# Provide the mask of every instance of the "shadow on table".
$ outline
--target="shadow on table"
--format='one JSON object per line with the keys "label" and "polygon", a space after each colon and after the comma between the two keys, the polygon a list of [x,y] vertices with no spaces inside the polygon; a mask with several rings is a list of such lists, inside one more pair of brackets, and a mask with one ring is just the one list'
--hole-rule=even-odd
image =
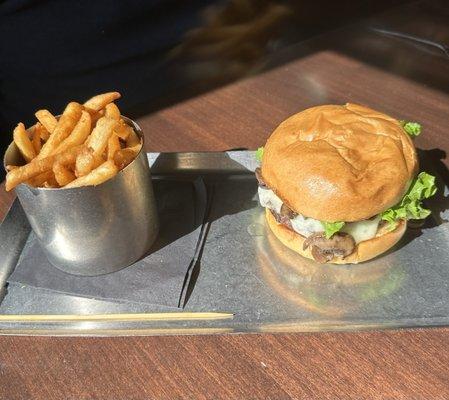
{"label": "shadow on table", "polygon": [[[178,196],[176,204],[184,204],[183,197],[187,200],[188,196],[185,190],[186,185],[193,190],[192,197],[195,200],[188,205],[192,208],[192,223],[188,224],[179,221],[178,228],[165,232],[163,219],[161,219],[161,235],[151,250],[153,252],[171,244],[183,236],[200,229],[198,241],[188,269],[184,283],[179,306],[183,307],[187,302],[195,286],[196,281],[201,271],[201,259],[211,223],[226,215],[230,215],[241,212],[253,207],[253,199],[257,189],[257,184],[252,172],[224,153],[217,153],[190,153],[179,154],[173,153],[161,153],[152,166],[155,185],[156,197],[160,204],[158,204],[159,215],[171,217],[167,209],[167,204],[174,204],[166,196]],[[242,196],[236,202],[231,202],[229,207],[224,208],[214,208],[215,190],[217,185],[236,175],[249,177],[243,185],[249,184],[251,189],[241,191]],[[184,192],[164,192],[164,185],[176,179],[183,188]]]}
{"label": "shadow on table", "polygon": [[437,191],[435,195],[424,201],[424,206],[432,211],[432,215],[424,220],[411,220],[408,222],[407,231],[397,245],[382,255],[380,257],[398,250],[405,246],[417,238],[421,236],[424,230],[433,228],[449,221],[449,195],[445,194],[445,190],[449,185],[449,170],[443,161],[446,157],[446,152],[436,148],[428,150],[417,149],[419,161],[420,161],[419,172],[424,171],[436,177],[436,181]]}
{"label": "shadow on table", "polygon": [[427,207],[432,210],[432,218],[427,219],[423,229],[429,228],[440,225],[449,221],[449,193],[447,189],[449,186],[449,170],[443,161],[446,157],[446,151],[436,148],[435,149],[425,150],[418,150],[418,153],[420,161],[420,171],[425,171],[436,176],[437,193],[433,197],[425,201]]}

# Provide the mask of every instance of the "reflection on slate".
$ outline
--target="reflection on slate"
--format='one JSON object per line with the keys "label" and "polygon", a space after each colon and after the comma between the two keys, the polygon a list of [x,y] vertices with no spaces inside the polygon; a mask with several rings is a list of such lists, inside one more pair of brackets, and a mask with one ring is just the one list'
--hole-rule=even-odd
{"label": "reflection on slate", "polygon": [[154,187],[159,211],[160,225],[159,237],[149,255],[131,266],[115,273],[94,277],[84,277],[67,274],[52,266],[47,260],[34,235],[30,235],[17,266],[8,281],[12,283],[21,284],[84,297],[122,301],[128,301],[172,307],[177,307],[187,282],[188,270],[194,261],[198,243],[201,238],[201,228],[206,207],[206,190],[202,181],[182,182],[173,180],[161,181],[154,180]]}

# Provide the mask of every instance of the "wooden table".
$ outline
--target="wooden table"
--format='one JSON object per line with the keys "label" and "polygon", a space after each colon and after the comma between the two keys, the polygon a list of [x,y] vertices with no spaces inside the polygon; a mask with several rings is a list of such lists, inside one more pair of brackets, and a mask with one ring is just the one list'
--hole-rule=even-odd
{"label": "wooden table", "polygon": [[[0,337],[0,399],[40,398],[44,399],[83,398],[224,398],[407,398],[438,399],[449,398],[449,329],[445,328],[340,333],[236,335],[181,337],[86,338]],[[374,26],[423,34],[420,30],[441,23],[441,17],[425,20],[426,16],[418,5],[365,23],[303,43],[279,54],[266,72],[205,94],[139,119],[147,137],[148,149],[159,151],[216,150],[242,147],[254,148],[261,145],[276,125],[292,113],[314,104],[354,102],[364,103],[400,118],[421,121],[425,131],[416,143],[423,149],[449,149],[449,61],[440,51],[379,34],[370,29]],[[0,213],[4,215],[12,196],[0,193]],[[444,42],[449,36],[447,23],[439,38]],[[425,22],[411,24],[406,12]],[[445,158],[440,165],[449,165]]]}

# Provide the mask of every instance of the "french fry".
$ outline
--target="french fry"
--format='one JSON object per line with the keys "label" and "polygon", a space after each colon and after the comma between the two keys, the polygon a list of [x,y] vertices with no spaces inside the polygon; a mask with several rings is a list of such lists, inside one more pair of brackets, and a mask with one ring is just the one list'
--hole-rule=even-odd
{"label": "french fry", "polygon": [[14,130],[13,135],[13,139],[17,147],[24,158],[26,162],[29,162],[36,157],[36,152],[33,145],[30,140],[28,136],[27,132],[23,123],[19,123]]}
{"label": "french fry", "polygon": [[[42,186],[46,188],[59,188],[60,186],[56,180],[54,174],[54,172],[41,186]],[[53,172],[52,170],[51,172]]]}
{"label": "french fry", "polygon": [[130,133],[127,139],[126,140],[126,147],[133,147],[141,143],[141,141],[139,137],[133,129],[131,129]]}
{"label": "french fry", "polygon": [[64,186],[76,179],[76,177],[72,171],[71,171],[65,166],[60,162],[55,162],[53,166],[53,172],[56,180],[59,186]]}
{"label": "french fry", "polygon": [[37,156],[40,152],[42,144],[41,141],[41,131],[45,129],[42,124],[38,122],[34,127],[32,131],[32,143],[36,154]]}
{"label": "french fry", "polygon": [[116,92],[110,92],[106,93],[95,96],[88,100],[84,103],[84,107],[89,111],[97,111],[97,112],[101,110],[106,107],[106,105],[120,98],[121,97],[120,93]]}
{"label": "french fry", "polygon": [[95,154],[93,156],[94,158],[93,169],[97,168],[98,166],[105,162],[106,158],[107,157],[103,157]]}
{"label": "french fry", "polygon": [[27,181],[27,183],[31,186],[35,187],[39,187],[44,186],[46,182],[50,182],[54,180],[54,175],[52,169],[48,171],[44,172],[34,177]]}
{"label": "french fry", "polygon": [[86,142],[87,146],[93,150],[95,155],[101,155],[106,148],[109,139],[112,134],[114,129],[117,124],[117,121],[106,117],[101,117],[98,121],[89,138]]}
{"label": "french fry", "polygon": [[5,187],[6,191],[10,191],[19,184],[27,181],[45,172],[52,170],[52,166],[57,160],[64,164],[64,165],[71,162],[74,163],[78,154],[82,150],[83,146],[77,146],[64,151],[66,152],[40,159],[36,158],[31,162],[23,166],[14,169],[8,172],[6,176],[6,182]]}
{"label": "french fry", "polygon": [[44,182],[42,186],[45,188],[58,188],[60,187],[55,178],[53,177],[52,179]]}
{"label": "french fry", "polygon": [[61,153],[56,154],[55,157],[55,162],[57,161],[58,162],[65,166],[72,165],[74,165],[79,154],[83,151],[84,147],[84,145],[79,145],[68,149]]}
{"label": "french fry", "polygon": [[115,153],[121,149],[119,138],[116,134],[113,133],[110,137],[108,141],[107,150],[107,158],[109,159],[113,159]]}
{"label": "french fry", "polygon": [[75,176],[80,177],[88,174],[93,168],[94,161],[92,149],[88,148],[89,147],[84,147],[83,149],[77,157],[75,165]]}
{"label": "french fry", "polygon": [[47,141],[42,147],[41,151],[38,157],[40,159],[47,157],[54,153],[56,149],[59,145],[72,131],[80,118],[82,109],[81,105],[75,102],[70,102],[67,106],[50,136]]}
{"label": "french fry", "polygon": [[105,116],[112,119],[117,120],[117,121],[120,120],[120,111],[116,105],[114,104],[116,103],[110,103],[106,105],[105,110]]}
{"label": "french fry", "polygon": [[133,129],[122,120],[121,119],[114,130],[114,133],[121,139],[124,141],[128,140],[127,139],[133,131]]}
{"label": "french fry", "polygon": [[90,171],[94,169],[104,162],[104,159],[100,156],[95,154],[91,148],[84,146],[84,147],[76,159],[75,168],[75,173],[76,177],[81,177],[87,175]]}
{"label": "french fry", "polygon": [[140,150],[140,145],[130,148],[126,148],[116,151],[113,158],[115,165],[121,170],[124,168],[134,160]]}
{"label": "french fry", "polygon": [[5,187],[8,192],[21,183],[26,183],[33,186],[53,188],[62,187],[74,187],[86,185],[96,185],[115,175],[119,169],[126,167],[138,154],[142,146],[141,140],[133,128],[124,121],[118,108],[114,101],[120,98],[120,92],[110,92],[95,96],[88,100],[82,105],[75,102],[69,103],[61,116],[57,118],[49,111],[45,109],[40,110],[35,113],[38,121],[31,129],[26,130],[21,122],[14,131],[14,142],[28,164],[22,166],[6,165],[7,172]]}
{"label": "french fry", "polygon": [[121,138],[121,139],[126,141],[126,140],[130,135],[132,131],[133,133],[133,129],[128,125],[121,119],[120,119],[118,123],[114,129],[114,133]]}
{"label": "french fry", "polygon": [[41,139],[45,142],[47,141],[50,136],[50,134],[48,130],[44,127],[43,128],[41,131]]}
{"label": "french fry", "polygon": [[59,188],[60,186],[56,180],[55,176],[54,175],[53,171],[49,171],[52,173],[49,177],[44,183],[43,186],[47,188]]}
{"label": "french fry", "polygon": [[39,125],[38,132],[39,130],[40,137],[43,142],[47,141],[50,135],[49,131],[39,122],[35,125]]}
{"label": "french fry", "polygon": [[99,119],[105,116],[105,110],[103,109],[97,112],[89,112],[89,110],[86,110],[90,113],[92,122],[92,128],[95,127],[96,124]]}
{"label": "french fry", "polygon": [[67,188],[72,188],[84,186],[95,186],[100,184],[110,179],[118,173],[118,169],[112,160],[108,160],[92,171],[88,174],[82,177],[80,177],[69,183],[69,184],[63,187]]}
{"label": "french fry", "polygon": [[[45,128],[48,133],[48,135],[53,132],[58,122],[56,118],[57,117],[54,117],[52,113],[47,110],[43,109],[36,112],[35,115],[38,120]],[[43,140],[47,140],[49,138],[47,137],[42,137]]]}
{"label": "french fry", "polygon": [[71,147],[79,145],[84,143],[86,139],[89,135],[91,131],[91,117],[89,113],[85,111],[81,111],[81,116],[74,128],[67,138],[62,141],[56,149],[54,153],[59,153]]}

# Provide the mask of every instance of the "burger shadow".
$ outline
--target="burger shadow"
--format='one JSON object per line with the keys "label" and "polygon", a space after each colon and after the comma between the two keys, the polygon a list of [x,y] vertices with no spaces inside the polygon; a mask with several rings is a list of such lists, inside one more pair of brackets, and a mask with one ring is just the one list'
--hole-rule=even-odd
{"label": "burger shadow", "polygon": [[400,249],[422,235],[425,230],[434,228],[443,224],[449,222],[449,194],[445,194],[445,190],[449,185],[449,169],[443,161],[446,159],[446,151],[437,148],[427,150],[417,149],[420,166],[420,171],[424,171],[436,177],[436,181],[437,191],[435,195],[423,202],[425,207],[431,210],[431,216],[422,221],[418,220],[413,220],[409,221],[407,231],[397,245],[384,254],[389,254]]}

